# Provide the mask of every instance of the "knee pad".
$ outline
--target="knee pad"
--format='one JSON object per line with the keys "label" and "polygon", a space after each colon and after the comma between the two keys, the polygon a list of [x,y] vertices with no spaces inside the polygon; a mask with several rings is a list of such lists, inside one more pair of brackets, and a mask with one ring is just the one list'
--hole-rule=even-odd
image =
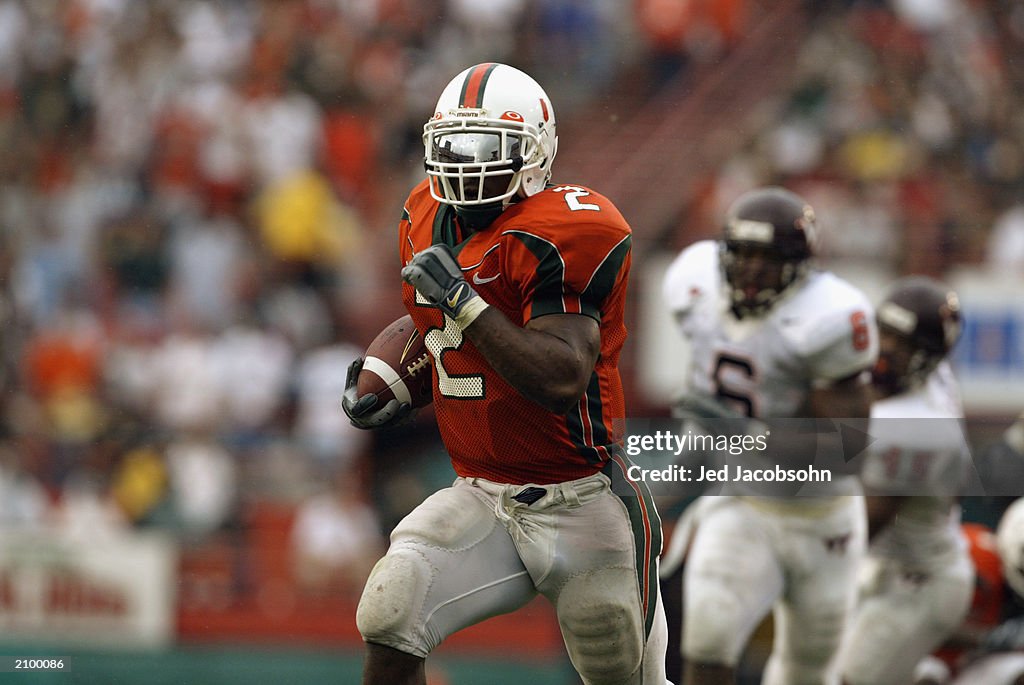
{"label": "knee pad", "polygon": [[560,625],[570,659],[587,685],[623,684],[640,668],[644,646],[644,623],[637,594],[636,573],[630,569],[607,569],[570,578],[560,590],[556,605]]}
{"label": "knee pad", "polygon": [[838,669],[835,664],[825,663],[813,665],[790,662],[772,655],[765,669],[763,678],[762,685],[820,685],[824,683],[839,682],[839,677]]}
{"label": "knee pad", "polygon": [[433,607],[451,598],[440,569],[448,567],[454,554],[481,544],[497,527],[489,509],[475,496],[461,488],[450,488],[435,493],[404,518],[393,531],[389,551],[373,568],[365,585],[356,613],[357,627],[366,641],[391,647],[423,658],[446,637],[445,626],[427,625],[428,615]]}
{"label": "knee pad", "polygon": [[417,634],[417,626],[431,578],[428,562],[414,549],[400,547],[391,550],[374,566],[366,583],[357,608],[356,621],[358,629],[366,641],[387,646],[422,657],[426,656],[434,645],[423,645],[423,636]]}
{"label": "knee pad", "polygon": [[798,671],[821,672],[825,670],[840,648],[843,635],[844,619],[841,613],[821,615],[814,623],[815,629],[811,631],[801,631],[798,636],[790,640],[787,652],[790,660]]}
{"label": "knee pad", "polygon": [[715,584],[703,584],[700,592],[689,592],[684,602],[684,624],[682,640],[682,652],[688,660],[732,666],[736,665],[751,631],[750,624],[757,621],[757,617],[748,615],[749,609],[745,608],[733,589]]}
{"label": "knee pad", "polygon": [[839,648],[843,632],[843,617],[841,612],[826,612],[811,616],[806,615],[796,618],[776,612],[776,632],[775,647],[764,678],[765,685],[817,685],[823,682],[831,682],[838,677]]}

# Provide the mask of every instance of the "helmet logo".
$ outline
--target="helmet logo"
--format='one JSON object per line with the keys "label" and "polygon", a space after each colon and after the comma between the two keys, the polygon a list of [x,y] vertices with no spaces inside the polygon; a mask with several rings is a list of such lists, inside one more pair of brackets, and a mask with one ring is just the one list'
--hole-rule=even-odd
{"label": "helmet logo", "polygon": [[802,216],[795,222],[796,227],[800,230],[804,232],[807,242],[813,248],[816,244],[817,239],[816,226],[816,217],[812,207],[809,205],[804,205]]}
{"label": "helmet logo", "polygon": [[774,236],[774,227],[771,223],[753,220],[736,218],[730,221],[728,225],[728,238],[734,240],[755,242],[768,244],[772,243]]}
{"label": "helmet logo", "polygon": [[947,294],[946,302],[940,307],[940,316],[942,321],[943,333],[947,347],[951,347],[959,337],[961,330],[960,322],[957,317],[960,310],[960,306],[959,301],[955,293],[951,292]]}
{"label": "helmet logo", "polygon": [[958,323],[951,318],[943,318],[943,333],[945,340],[946,347],[952,347],[959,337],[960,333],[960,327]]}
{"label": "helmet logo", "polygon": [[515,111],[505,111],[500,117],[500,119],[513,121],[520,122],[524,122],[524,117],[519,113]]}
{"label": "helmet logo", "polygon": [[917,326],[918,318],[915,313],[899,305],[892,302],[885,302],[878,308],[878,318],[880,322],[891,327],[903,334],[908,336],[913,334]]}
{"label": "helmet logo", "polygon": [[959,313],[960,309],[960,303],[957,295],[953,292],[948,292],[946,298],[946,302],[942,310],[947,314],[951,316]]}
{"label": "helmet logo", "polygon": [[546,123],[549,119],[549,113],[548,109],[547,104],[543,98],[539,99],[539,101],[541,106],[543,119]]}

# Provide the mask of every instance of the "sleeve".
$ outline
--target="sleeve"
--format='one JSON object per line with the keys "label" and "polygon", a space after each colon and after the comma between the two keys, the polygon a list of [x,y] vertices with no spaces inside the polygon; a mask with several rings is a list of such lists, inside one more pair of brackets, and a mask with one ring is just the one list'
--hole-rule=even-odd
{"label": "sleeve", "polygon": [[819,388],[871,368],[877,359],[879,338],[873,307],[864,298],[831,308],[804,330],[806,368],[813,384]]}
{"label": "sleeve", "polygon": [[400,267],[406,265],[414,256],[417,246],[421,250],[429,246],[433,241],[431,226],[437,206],[429,194],[427,181],[423,180],[411,190],[403,203],[401,212],[398,218],[397,244],[400,261]]}
{"label": "sleeve", "polygon": [[410,241],[411,217],[410,213],[407,207],[408,202],[403,206],[398,225],[398,253],[400,261],[400,268],[406,264],[412,257],[412,253]]}
{"label": "sleeve", "polygon": [[566,230],[567,238],[557,241],[548,236],[525,230],[516,230],[507,232],[506,268],[516,275],[516,280],[522,295],[524,321],[553,313],[575,313],[587,315],[600,322],[605,304],[613,292],[627,282],[631,258],[631,235],[628,230],[612,230],[611,226],[598,230],[581,230],[574,226]]}
{"label": "sleeve", "polygon": [[665,274],[662,284],[662,296],[666,307],[684,338],[690,338],[692,316],[699,308],[699,303],[708,298],[716,298],[720,289],[719,253],[718,242],[711,240],[704,240],[693,244],[682,251],[670,265]]}
{"label": "sleeve", "polygon": [[675,258],[666,271],[662,285],[663,300],[670,313],[677,316],[691,311],[697,300],[707,292],[713,291],[718,285],[718,244],[714,241],[705,239],[686,248]]}

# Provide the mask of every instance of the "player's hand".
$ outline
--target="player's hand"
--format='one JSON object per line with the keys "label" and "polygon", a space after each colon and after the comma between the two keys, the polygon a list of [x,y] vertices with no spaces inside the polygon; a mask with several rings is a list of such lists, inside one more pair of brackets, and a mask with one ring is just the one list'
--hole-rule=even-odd
{"label": "player's hand", "polygon": [[712,434],[721,435],[741,435],[759,432],[763,432],[763,427],[759,421],[738,412],[718,401],[714,398],[700,393],[690,393],[676,399],[672,406],[672,417],[692,420]]}
{"label": "player's hand", "polygon": [[363,358],[359,357],[348,368],[345,388],[342,400],[342,407],[353,426],[362,429],[373,429],[382,427],[399,425],[411,415],[411,404],[403,403],[394,398],[379,408],[379,397],[373,393],[368,393],[357,397],[357,380],[363,364]]}
{"label": "player's hand", "polygon": [[672,406],[673,417],[682,418],[690,418],[698,421],[703,420],[731,420],[748,418],[708,396],[697,393],[689,393],[675,399]]}
{"label": "player's hand", "polygon": [[470,325],[488,305],[476,292],[465,279],[457,261],[446,244],[435,244],[416,254],[410,262],[401,271],[402,279],[411,285],[431,304],[437,307],[463,329]]}

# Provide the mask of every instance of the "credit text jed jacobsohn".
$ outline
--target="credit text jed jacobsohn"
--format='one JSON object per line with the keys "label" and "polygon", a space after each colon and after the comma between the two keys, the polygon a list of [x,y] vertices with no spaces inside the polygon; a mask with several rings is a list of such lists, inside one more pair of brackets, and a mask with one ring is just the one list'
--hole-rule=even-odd
{"label": "credit text jed jacobsohn", "polygon": [[[775,465],[765,468],[752,468],[739,464],[712,467],[704,465],[688,466],[674,464],[657,468],[645,468],[632,464],[626,473],[630,479],[657,482],[832,482],[832,472],[809,465],[805,468],[791,469]],[[755,435],[712,435],[687,432],[681,435],[668,431],[658,431],[652,434],[626,436],[626,453],[631,456],[637,456],[645,452],[670,452],[678,456],[684,451],[724,452],[734,456],[753,451],[764,451],[767,447],[767,434]]]}

